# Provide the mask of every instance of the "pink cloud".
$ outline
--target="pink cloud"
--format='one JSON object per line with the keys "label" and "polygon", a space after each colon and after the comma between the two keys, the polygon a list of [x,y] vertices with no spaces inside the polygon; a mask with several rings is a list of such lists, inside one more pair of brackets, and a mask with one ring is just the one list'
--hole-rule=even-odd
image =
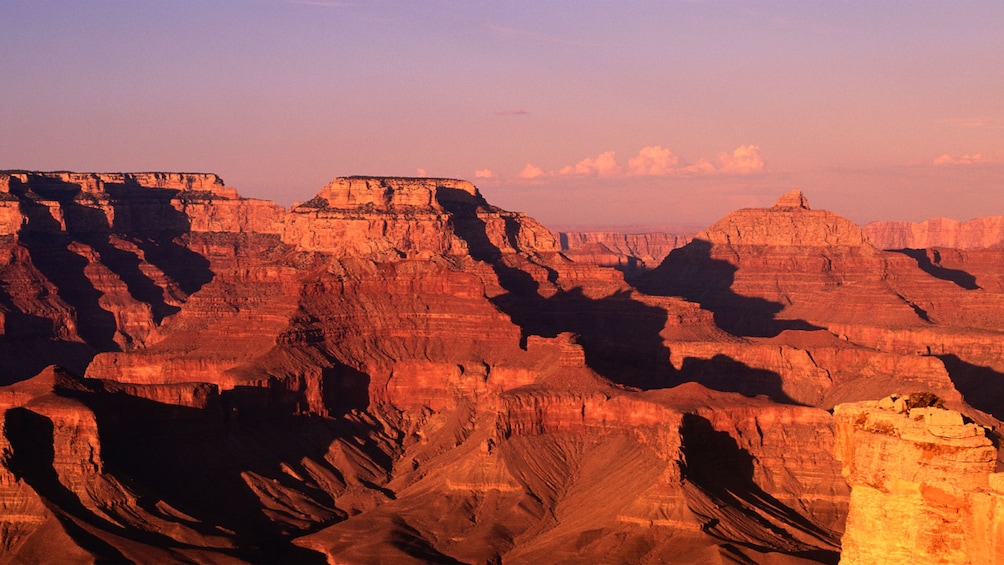
{"label": "pink cloud", "polygon": [[427,171],[423,168],[417,168],[416,171],[416,176],[419,177],[427,177],[428,175]]}
{"label": "pink cloud", "polygon": [[528,163],[520,173],[520,178],[528,179],[532,179],[537,178],[545,174],[542,168],[533,165]]}
{"label": "pink cloud", "polygon": [[616,160],[614,151],[607,151],[594,158],[585,158],[574,166],[566,166],[557,173],[562,175],[577,174],[595,174],[601,176],[613,176],[621,173],[622,169]]}
{"label": "pink cloud", "polygon": [[475,178],[494,178],[497,176],[491,169],[486,168],[482,169],[475,170]]}
{"label": "pink cloud", "polygon": [[709,175],[717,173],[715,166],[710,162],[702,158],[691,164],[681,168],[678,170],[681,174],[690,175]]}
{"label": "pink cloud", "polygon": [[756,145],[744,145],[737,148],[730,154],[722,152],[718,156],[719,167],[718,172],[724,174],[733,174],[742,175],[760,172],[764,169],[765,165],[764,160],[760,154],[760,148]]}
{"label": "pink cloud", "polygon": [[638,155],[632,158],[628,162],[628,174],[632,175],[647,176],[661,176],[675,174],[679,163],[679,159],[671,150],[658,146],[648,146],[641,149]]}
{"label": "pink cloud", "polygon": [[974,154],[956,155],[944,154],[936,158],[932,162],[931,164],[943,166],[966,165],[973,165],[973,164],[990,162],[991,159],[979,153]]}
{"label": "pink cloud", "polygon": [[595,157],[586,158],[573,165],[567,165],[555,171],[546,172],[532,165],[528,165],[520,175],[523,178],[534,178],[546,175],[551,176],[592,175],[606,177],[627,176],[699,176],[720,174],[733,175],[744,175],[762,172],[766,166],[758,145],[744,145],[737,148],[732,153],[724,152],[718,154],[717,165],[706,159],[701,158],[689,164],[682,164],[680,158],[669,149],[658,145],[644,147],[628,161],[626,170],[618,163],[614,151],[606,151]]}

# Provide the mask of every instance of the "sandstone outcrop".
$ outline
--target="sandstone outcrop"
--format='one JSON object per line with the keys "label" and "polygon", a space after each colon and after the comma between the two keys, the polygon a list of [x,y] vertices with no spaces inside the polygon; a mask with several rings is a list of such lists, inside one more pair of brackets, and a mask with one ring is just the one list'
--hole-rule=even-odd
{"label": "sandstone outcrop", "polygon": [[980,426],[965,421],[959,412],[933,407],[909,407],[909,398],[890,397],[883,400],[839,405],[834,410],[837,427],[836,453],[843,465],[843,473],[851,487],[850,505],[846,530],[842,539],[841,563],[904,563],[983,564],[1004,563],[1004,474],[995,473],[996,448]]}

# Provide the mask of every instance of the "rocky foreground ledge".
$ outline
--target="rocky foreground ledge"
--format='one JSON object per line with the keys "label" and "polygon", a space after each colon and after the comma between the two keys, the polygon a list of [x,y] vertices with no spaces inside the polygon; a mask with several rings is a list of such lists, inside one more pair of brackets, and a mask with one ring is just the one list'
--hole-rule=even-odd
{"label": "rocky foreground ledge", "polygon": [[879,401],[868,401],[837,405],[834,410],[836,425],[836,455],[843,465],[842,473],[851,487],[849,512],[842,541],[841,564],[1004,564],[1004,473],[995,473],[996,448],[981,426],[965,422],[960,412],[929,406],[911,408],[910,398],[892,396]]}

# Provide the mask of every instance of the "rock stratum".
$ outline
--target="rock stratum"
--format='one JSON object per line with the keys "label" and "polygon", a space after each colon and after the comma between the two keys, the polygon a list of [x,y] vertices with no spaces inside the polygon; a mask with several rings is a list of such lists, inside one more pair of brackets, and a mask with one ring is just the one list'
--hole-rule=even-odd
{"label": "rock stratum", "polygon": [[693,235],[664,233],[666,232],[627,233],[603,231],[573,232],[555,232],[562,252],[568,257],[578,262],[586,262],[602,266],[617,268],[629,276],[646,271],[659,265],[672,250],[682,247],[693,239]]}
{"label": "rock stratum", "polygon": [[[850,431],[842,418],[856,403],[903,392],[926,391],[979,425],[979,473],[993,471],[1004,404],[1003,287],[992,251],[882,252],[858,226],[830,212],[812,210],[802,193],[786,194],[773,208],[736,211],[669,253],[657,268],[628,274],[587,254],[563,253],[562,243],[531,217],[490,206],[473,184],[461,180],[360,177],[337,178],[310,200],[289,209],[240,196],[215,175],[163,173],[105,174],[18,172],[0,173],[0,416],[0,562],[581,563],[837,563],[861,522],[877,516],[859,502],[862,483],[889,495],[869,477],[924,449],[905,449],[855,464],[870,471],[847,475],[840,470],[860,458],[847,448]],[[986,518],[983,495],[995,479],[975,479],[952,487],[921,481],[937,501],[963,499],[982,531],[1001,533],[997,513]],[[937,462],[943,476],[970,472],[947,456]],[[999,558],[999,545],[983,545],[960,553]],[[854,541],[859,561],[875,545]],[[896,445],[875,443],[875,454]]]}
{"label": "rock stratum", "polygon": [[892,221],[874,222],[865,226],[864,230],[875,245],[883,249],[909,249],[948,248],[966,250],[997,248],[1004,246],[1004,215],[977,218],[962,222],[946,218],[938,218],[915,223],[911,222]]}

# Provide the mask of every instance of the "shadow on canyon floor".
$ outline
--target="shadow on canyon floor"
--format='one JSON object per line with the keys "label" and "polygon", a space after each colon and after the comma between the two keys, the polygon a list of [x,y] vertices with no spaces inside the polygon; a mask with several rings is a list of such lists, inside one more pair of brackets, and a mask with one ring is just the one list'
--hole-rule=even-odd
{"label": "shadow on canyon floor", "polygon": [[[123,530],[119,526],[97,516],[83,505],[78,496],[69,490],[61,483],[53,465],[55,457],[54,440],[54,426],[51,420],[26,408],[12,408],[5,412],[5,434],[10,443],[11,452],[8,457],[8,465],[12,473],[30,486],[42,498],[59,509],[54,512],[69,536],[84,549],[93,554],[98,561],[125,563],[130,561],[111,545],[87,532],[75,523],[74,519],[108,531]],[[154,535],[156,542],[173,541]]]}
{"label": "shadow on canyon floor", "polygon": [[901,249],[890,251],[909,256],[916,261],[919,268],[926,273],[938,279],[951,282],[966,290],[975,290],[980,288],[974,275],[962,270],[945,268],[940,265],[940,252],[934,249],[930,250],[933,260],[926,249]]}
{"label": "shadow on canyon floor", "polygon": [[2,329],[4,333],[0,336],[0,386],[5,386],[33,377],[49,365],[56,364],[67,368],[76,373],[83,373],[96,352],[92,347],[85,343],[55,339],[58,330],[54,327],[54,320],[23,312],[0,283],[0,309],[3,313]]}
{"label": "shadow on canyon floor", "polygon": [[[152,515],[179,523],[204,535],[230,537],[237,548],[216,550],[238,559],[259,562],[324,563],[321,554],[291,544],[291,538],[320,529],[347,517],[344,510],[336,507],[336,499],[347,485],[356,484],[380,497],[394,497],[379,485],[385,478],[369,480],[356,468],[336,468],[326,456],[337,443],[372,472],[388,474],[392,463],[391,455],[378,443],[370,426],[354,421],[296,414],[295,392],[245,387],[226,392],[204,409],[173,405],[105,390],[102,382],[87,379],[80,390],[60,390],[60,394],[81,401],[95,413],[101,440],[101,456],[105,471],[136,492],[139,506]],[[31,426],[15,426],[14,453],[12,469],[22,470],[32,486],[77,518],[98,529],[158,547],[185,549],[191,546],[136,527],[124,528],[94,515],[60,484],[52,468],[52,423],[32,413]],[[192,519],[180,517],[159,507],[159,500]],[[49,423],[49,438],[45,437],[39,418]]]}
{"label": "shadow on canyon floor", "polygon": [[[473,196],[455,189],[439,188],[440,204],[451,213],[454,230],[467,244],[473,258],[491,265],[505,293],[492,299],[493,304],[521,328],[523,346],[528,335],[554,337],[563,332],[574,332],[585,353],[586,364],[600,375],[616,383],[642,389],[666,388],[686,382],[695,381],[717,390],[742,393],[748,396],[765,395],[778,402],[794,403],[781,389],[781,377],[773,372],[751,368],[722,354],[708,360],[688,359],[678,372],[669,362],[669,351],[661,335],[667,320],[667,311],[633,299],[633,291],[623,291],[598,299],[587,297],[580,288],[561,290],[546,298],[539,294],[540,284],[527,270],[539,270],[552,283],[558,281],[558,273],[548,266],[529,257],[512,253],[504,254],[488,235],[486,222],[477,215],[479,203]],[[506,244],[519,250],[518,235],[520,227],[515,218],[504,216]],[[764,300],[743,298],[756,304],[773,304]],[[793,326],[778,323],[778,332]],[[803,323],[793,325],[799,328],[813,327]],[[726,289],[733,279],[728,278]]]}
{"label": "shadow on canyon floor", "polygon": [[1004,374],[989,367],[978,366],[964,361],[954,354],[938,355],[944,365],[953,383],[962,396],[965,402],[977,409],[987,413],[1000,420],[1004,420]]}
{"label": "shadow on canyon floor", "polygon": [[705,240],[695,239],[683,247],[673,250],[659,267],[640,276],[632,281],[636,288],[647,294],[659,296],[676,296],[698,304],[704,309],[712,312],[717,326],[728,333],[742,337],[774,337],[786,330],[813,330],[822,329],[803,320],[791,320],[777,319],[776,315],[784,309],[784,305],[761,298],[742,296],[731,290],[738,268],[729,262],[711,257],[712,244]]}
{"label": "shadow on canyon floor", "polygon": [[798,404],[783,391],[781,375],[773,371],[751,367],[724,354],[717,354],[709,359],[690,357],[685,358],[680,369],[671,374],[669,387],[689,382],[695,382],[713,390],[738,393],[748,397],[763,395],[775,402],[786,404]]}
{"label": "shadow on canyon floor", "polygon": [[[820,527],[766,492],[754,480],[754,458],[746,449],[741,448],[728,432],[716,430],[710,421],[698,415],[685,414],[681,430],[684,458],[683,477],[699,487],[718,504],[740,510],[751,520],[759,532],[752,531],[754,539],[739,540],[717,531],[718,518],[714,518],[702,529],[711,535],[738,545],[744,545],[759,551],[772,551],[771,545],[757,543],[755,537],[766,543],[773,536],[795,546],[804,546],[804,550],[792,552],[797,556],[824,563],[837,563],[840,553],[833,548],[837,547],[836,534]],[[819,544],[814,548],[796,540],[791,533],[776,526],[776,521],[785,524],[807,535],[819,540]]]}
{"label": "shadow on canyon floor", "polygon": [[[587,365],[614,382],[641,388],[657,387],[656,376],[670,371],[669,354],[659,335],[666,321],[666,311],[631,300],[630,292],[619,293],[597,300],[585,296],[581,289],[559,290],[552,296],[545,298],[539,294],[540,283],[525,269],[534,269],[546,274],[547,281],[556,282],[559,274],[548,266],[517,254],[504,254],[490,239],[485,221],[478,217],[478,201],[468,194],[455,189],[440,188],[438,193],[441,205],[449,211],[455,232],[467,243],[472,257],[491,266],[506,293],[492,299],[493,304],[521,328],[521,345],[525,348],[528,335],[554,337],[563,332],[574,332],[585,351]],[[519,225],[514,218],[504,217],[506,243],[517,250]]]}

